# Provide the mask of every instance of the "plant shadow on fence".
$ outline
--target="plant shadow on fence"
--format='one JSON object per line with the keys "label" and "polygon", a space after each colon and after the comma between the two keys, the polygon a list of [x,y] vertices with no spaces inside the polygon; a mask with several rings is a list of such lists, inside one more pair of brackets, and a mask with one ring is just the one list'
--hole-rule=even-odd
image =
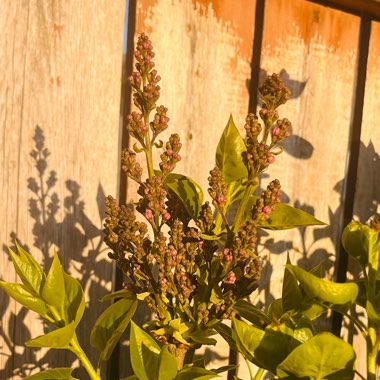
{"label": "plant shadow on fence", "polygon": [[[57,248],[62,263],[65,270],[80,280],[82,286],[86,293],[87,304],[84,319],[78,328],[79,339],[83,344],[91,361],[95,363],[97,359],[96,353],[90,349],[89,339],[91,328],[100,312],[106,306],[99,303],[99,299],[111,289],[105,285],[111,281],[112,265],[105,254],[102,239],[101,223],[104,216],[104,191],[99,183],[96,199],[99,212],[99,220],[94,222],[86,215],[85,204],[80,195],[80,185],[74,180],[66,180],[65,185],[68,195],[64,197],[61,206],[61,198],[55,190],[58,179],[57,172],[48,168],[48,160],[50,153],[45,144],[44,131],[37,125],[34,136],[34,147],[30,153],[33,160],[36,174],[28,179],[27,187],[31,194],[29,201],[29,211],[33,224],[34,246],[42,252],[42,266],[47,273],[52,260],[53,247]],[[24,320],[28,312],[23,307],[17,315],[12,310],[7,325],[0,324],[0,336],[11,353],[4,367],[0,369],[0,379],[4,379],[14,376],[24,377],[30,374],[32,370],[58,367],[68,367],[73,365],[75,359],[74,355],[65,350],[51,350],[42,355],[36,349],[25,347],[25,342],[36,335]],[[9,298],[4,292],[2,296],[2,315],[10,307]],[[10,239],[12,243],[17,239],[21,245],[23,237],[12,233]],[[85,378],[84,372],[78,370],[75,375],[81,378]],[[24,245],[22,246],[33,254],[33,249]],[[44,323],[44,332],[48,331],[49,327]]]}

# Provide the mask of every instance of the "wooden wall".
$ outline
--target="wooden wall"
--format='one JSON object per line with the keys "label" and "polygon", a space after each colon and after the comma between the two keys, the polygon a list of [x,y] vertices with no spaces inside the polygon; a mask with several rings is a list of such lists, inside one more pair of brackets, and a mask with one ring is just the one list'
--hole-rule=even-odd
{"label": "wooden wall", "polygon": [[[208,172],[213,166],[216,145],[230,114],[241,129],[254,95],[250,89],[258,76],[260,84],[267,73],[279,72],[293,93],[291,99],[279,112],[293,122],[293,135],[286,144],[284,153],[276,159],[270,175],[280,179],[284,192],[284,201],[313,213],[331,226],[281,232],[262,236],[260,249],[265,265],[260,287],[251,300],[260,306],[266,304],[281,294],[283,268],[288,250],[293,262],[309,269],[324,259],[327,277],[332,278],[345,202],[344,192],[356,89],[360,17],[304,0],[242,0],[130,0],[130,40],[127,55],[131,55],[138,35],[143,31],[150,36],[157,54],[155,62],[162,79],[161,103],[169,108],[170,126],[168,133],[179,132],[183,145],[182,160],[178,168],[201,184],[206,194]],[[113,269],[101,244],[101,224],[104,194],[117,194],[119,181],[119,115],[121,99],[122,48],[125,1],[109,1],[16,0],[0,10],[0,27],[2,31],[0,62],[2,66],[0,85],[2,147],[0,176],[3,227],[0,231],[1,242],[10,246],[15,237],[26,246],[45,264],[49,264],[53,245],[57,245],[66,268],[78,277],[92,297],[92,307],[101,310],[97,299],[111,287]],[[353,213],[363,221],[379,211],[380,132],[377,123],[380,117],[380,23],[372,22],[357,178]],[[52,357],[43,352],[24,348],[23,342],[40,332],[40,324],[31,314],[27,314],[1,293],[0,306],[0,379],[17,379],[34,370],[30,363],[36,362],[54,364]],[[228,346],[221,340],[216,347],[201,352],[212,366],[227,364]],[[9,281],[16,279],[4,248],[0,261],[0,276]],[[121,376],[131,373],[122,348],[120,359]],[[51,153],[38,164],[30,153],[42,154],[45,147]],[[240,361],[239,378],[248,378],[245,363]],[[126,198],[133,199],[136,188],[129,183]],[[86,339],[93,321],[83,326],[82,337]],[[72,356],[60,354],[57,360],[72,363]],[[262,185],[266,186],[271,178],[264,178]],[[251,70],[260,63],[260,71]]]}
{"label": "wooden wall", "polygon": [[[103,214],[104,194],[117,194],[118,184],[120,99],[125,0],[109,1],[12,0],[3,2],[0,11],[0,68],[0,113],[1,147],[0,161],[1,215],[0,242],[4,245],[0,257],[0,276],[7,281],[16,282],[16,276],[5,247],[11,245],[16,237],[47,268],[56,245],[65,269],[78,277],[91,297],[91,306],[97,311],[86,314],[88,323],[81,324],[81,339],[89,346],[89,332],[96,316],[104,306],[97,302],[100,296],[110,290],[113,267],[103,250],[101,229]],[[0,379],[19,379],[43,366],[51,365],[70,366],[75,357],[60,350],[47,355],[42,351],[23,347],[25,341],[40,334],[42,327],[32,312],[28,314],[1,292],[0,297]]]}

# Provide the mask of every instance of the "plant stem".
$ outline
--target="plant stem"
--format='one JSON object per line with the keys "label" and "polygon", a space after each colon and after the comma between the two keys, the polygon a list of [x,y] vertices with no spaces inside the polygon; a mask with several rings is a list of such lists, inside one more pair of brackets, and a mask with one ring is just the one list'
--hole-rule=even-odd
{"label": "plant stem", "polygon": [[258,368],[258,369],[253,379],[254,380],[260,380],[264,372],[264,369],[262,368]]}
{"label": "plant stem", "polygon": [[[100,375],[94,368],[83,350],[80,345],[77,338],[76,334],[75,333],[74,336],[70,342],[71,347],[70,349],[78,358],[87,372],[90,377],[91,380],[101,380]],[[100,368],[98,370],[100,373]]]}
{"label": "plant stem", "polygon": [[174,344],[168,344],[168,349],[170,353],[174,355],[177,361],[177,367],[178,371],[182,369],[183,367],[186,354],[189,348],[189,347],[184,346],[186,345],[177,346]]}
{"label": "plant stem", "polygon": [[149,115],[144,115],[144,121],[145,125],[147,128],[147,133],[145,139],[146,150],[145,148],[144,150],[145,152],[147,165],[149,177],[150,178],[154,177],[155,173],[154,172],[153,162],[152,153],[152,145],[150,140],[149,125]]}
{"label": "plant stem", "polygon": [[380,342],[379,338],[377,336],[376,329],[373,327],[371,322],[369,321],[368,333],[367,338],[367,380],[376,380],[376,362],[379,344]]}
{"label": "plant stem", "polygon": [[243,220],[244,215],[244,211],[246,210],[250,198],[253,194],[256,188],[258,183],[257,178],[254,178],[254,180],[249,180],[246,187],[243,197],[240,203],[235,217],[233,231],[235,233],[237,232]]}
{"label": "plant stem", "polygon": [[251,367],[248,360],[245,358],[244,358],[249,371],[250,379],[251,380],[258,380],[262,377],[257,377],[259,370],[256,374],[254,378]]}

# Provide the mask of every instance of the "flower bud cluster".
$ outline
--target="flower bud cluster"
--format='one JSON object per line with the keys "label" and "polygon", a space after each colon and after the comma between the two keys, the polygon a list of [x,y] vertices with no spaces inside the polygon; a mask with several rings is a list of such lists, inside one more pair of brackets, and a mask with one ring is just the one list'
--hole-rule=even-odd
{"label": "flower bud cluster", "polygon": [[271,145],[272,147],[290,136],[291,130],[291,124],[289,120],[285,118],[284,119],[278,120],[277,121],[276,125],[273,126],[271,130],[271,136],[272,140]]}
{"label": "flower bud cluster", "polygon": [[136,217],[131,206],[118,206],[115,199],[109,195],[106,199],[105,210],[107,217],[105,221],[103,231],[105,235],[105,243],[113,250],[109,254],[110,259],[114,259],[133,284],[133,286],[141,291],[145,289],[138,280],[138,276],[142,277],[146,276],[143,265],[146,259],[145,250],[151,243],[147,236],[147,227],[145,223],[136,221]]}
{"label": "flower bud cluster", "polygon": [[135,57],[137,61],[136,65],[136,69],[143,75],[147,75],[153,68],[154,64],[152,60],[156,54],[153,51],[153,46],[148,36],[143,33],[138,37],[137,45],[135,52]]}
{"label": "flower bud cluster", "polygon": [[247,150],[245,153],[245,158],[249,168],[257,175],[266,169],[269,165],[269,164],[273,163],[275,159],[274,155],[270,151],[270,147],[262,142],[254,141],[252,144],[247,146]]}
{"label": "flower bud cluster", "polygon": [[257,200],[255,205],[252,210],[252,216],[253,220],[258,221],[267,219],[274,208],[276,204],[280,202],[281,194],[281,186],[279,180],[275,179],[268,185],[266,190],[262,193],[260,198]]}
{"label": "flower bud cluster", "polygon": [[246,123],[244,127],[246,131],[246,146],[251,145],[258,140],[258,137],[262,130],[262,127],[258,121],[258,120],[257,116],[251,113],[247,115],[246,120],[245,118]]}
{"label": "flower bud cluster", "polygon": [[153,134],[154,138],[156,136],[163,131],[168,128],[168,123],[170,119],[167,117],[167,113],[168,109],[162,105],[156,108],[156,113],[154,116],[154,120],[150,124]]}
{"label": "flower bud cluster", "polygon": [[209,202],[205,202],[202,206],[200,213],[199,219],[196,222],[197,226],[203,233],[208,234],[212,234],[212,232],[215,226],[214,221],[213,213],[211,208],[209,204]]}
{"label": "flower bud cluster", "polygon": [[262,96],[263,108],[269,110],[273,110],[286,102],[289,98],[290,92],[287,87],[285,87],[281,79],[278,74],[273,74],[270,76],[268,76],[263,85],[259,89],[259,91]]}
{"label": "flower bud cluster", "polygon": [[139,163],[136,160],[136,154],[130,150],[126,149],[125,148],[122,152],[121,162],[122,164],[122,169],[128,176],[129,177],[139,183],[141,183],[141,177],[143,170]]}
{"label": "flower bud cluster", "polygon": [[254,252],[256,245],[257,238],[256,233],[256,225],[254,220],[248,220],[240,227],[233,241],[233,245],[231,250],[234,263],[247,260],[248,258],[252,256],[256,257],[253,252]]}
{"label": "flower bud cluster", "polygon": [[216,167],[210,171],[210,177],[208,178],[210,189],[209,187],[208,191],[212,199],[212,203],[215,208],[219,210],[222,210],[227,200],[226,198],[227,194],[227,188],[222,171]]}
{"label": "flower bud cluster", "polygon": [[156,216],[162,216],[162,220],[165,222],[170,219],[170,215],[167,211],[165,203],[167,192],[163,184],[162,177],[155,176],[147,179],[146,182],[141,185],[138,192],[142,197],[139,202],[137,208],[138,211],[145,216],[148,221],[153,224]]}
{"label": "flower bud cluster", "polygon": [[127,125],[127,129],[130,135],[138,140],[138,141],[143,142],[144,139],[148,131],[147,127],[144,123],[142,116],[142,114],[135,112],[133,112],[127,116],[128,123]]}
{"label": "flower bud cluster", "polygon": [[160,95],[160,87],[158,83],[161,79],[159,75],[157,75],[157,70],[153,69],[155,65],[152,60],[155,55],[152,44],[148,37],[143,33],[139,36],[136,49],[135,51],[136,65],[137,72],[135,72],[128,78],[129,82],[134,90],[133,99],[134,103],[144,114],[148,113],[155,108],[155,104]]}
{"label": "flower bud cluster", "polygon": [[169,139],[165,146],[165,151],[161,155],[161,161],[159,165],[163,175],[165,175],[173,171],[177,163],[181,160],[181,156],[179,154],[182,145],[179,138],[178,134],[172,134]]}

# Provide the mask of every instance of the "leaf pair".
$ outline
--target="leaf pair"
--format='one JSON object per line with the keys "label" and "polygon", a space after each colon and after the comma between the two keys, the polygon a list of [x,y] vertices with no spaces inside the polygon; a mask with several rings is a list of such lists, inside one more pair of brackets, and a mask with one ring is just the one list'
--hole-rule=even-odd
{"label": "leaf pair", "polygon": [[31,255],[16,244],[18,255],[10,249],[10,253],[16,272],[23,282],[22,284],[0,281],[0,287],[4,289],[8,294],[11,297],[28,309],[34,311],[57,327],[63,327],[73,325],[75,329],[82,317],[85,309],[85,304],[83,291],[79,282],[64,272],[59,260],[57,253],[54,254],[53,262],[46,277],[41,268]]}
{"label": "leaf pair", "polygon": [[277,374],[279,379],[308,379],[312,380],[333,379],[353,379],[355,373],[354,366],[356,356],[351,345],[330,333],[321,333],[302,342],[286,325],[282,324],[273,328],[268,328],[264,331],[234,318],[233,323],[233,335],[240,352],[249,360],[260,367]]}

